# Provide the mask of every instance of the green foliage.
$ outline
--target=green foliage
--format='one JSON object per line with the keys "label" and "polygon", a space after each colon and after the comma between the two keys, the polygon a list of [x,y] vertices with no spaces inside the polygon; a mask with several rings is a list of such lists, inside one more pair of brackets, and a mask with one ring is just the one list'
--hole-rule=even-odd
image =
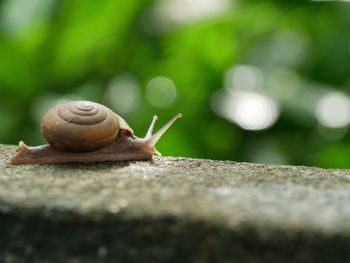
{"label": "green foliage", "polygon": [[[116,110],[120,110],[139,136],[143,135],[153,114],[159,114],[159,126],[179,111],[184,116],[158,145],[159,151],[166,155],[172,155],[246,161],[316,165],[326,167],[349,167],[349,136],[347,132],[348,122],[339,128],[330,128],[319,122],[315,112],[322,98],[330,92],[340,92],[346,100],[350,85],[350,52],[349,17],[350,5],[340,2],[270,1],[192,1],[193,7],[187,0],[157,1],[123,1],[103,0],[99,1],[17,0],[0,1],[0,143],[16,143],[22,139],[31,144],[43,143],[40,133],[40,119],[48,108],[61,99],[85,99],[100,102]],[[228,72],[238,65],[249,65],[258,70],[262,76],[261,86],[254,92],[273,100],[279,108],[276,122],[266,129],[244,130],[238,121],[218,113],[213,105],[214,97],[227,87]],[[176,85],[176,99],[160,109],[147,98],[158,94],[148,94],[147,87],[156,76],[164,76]],[[226,4],[216,14],[199,15],[206,2]],[[135,106],[123,108],[115,103],[118,90]],[[123,85],[132,85],[127,89],[119,88]]]}

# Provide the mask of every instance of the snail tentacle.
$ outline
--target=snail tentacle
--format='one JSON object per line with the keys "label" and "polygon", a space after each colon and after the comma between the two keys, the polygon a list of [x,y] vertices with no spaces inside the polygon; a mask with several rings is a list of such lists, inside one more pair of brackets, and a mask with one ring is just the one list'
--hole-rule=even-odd
{"label": "snail tentacle", "polygon": [[147,139],[149,139],[152,135],[155,124],[158,119],[157,115],[154,115],[151,123],[144,138]]}
{"label": "snail tentacle", "polygon": [[156,144],[164,134],[173,124],[176,120],[182,117],[182,114],[180,113],[178,113],[166,124],[157,132],[150,137],[149,138],[145,138],[149,146],[155,146]]}

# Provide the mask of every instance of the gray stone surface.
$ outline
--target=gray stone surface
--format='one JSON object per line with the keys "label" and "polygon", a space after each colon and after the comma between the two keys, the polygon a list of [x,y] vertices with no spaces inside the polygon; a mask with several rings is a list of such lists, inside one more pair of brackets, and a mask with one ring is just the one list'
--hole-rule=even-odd
{"label": "gray stone surface", "polygon": [[13,166],[7,163],[8,158],[15,150],[15,146],[0,145],[0,262],[317,262],[346,262],[350,260],[350,171],[289,166],[283,166],[168,157],[157,157],[150,161],[138,161],[115,163]]}

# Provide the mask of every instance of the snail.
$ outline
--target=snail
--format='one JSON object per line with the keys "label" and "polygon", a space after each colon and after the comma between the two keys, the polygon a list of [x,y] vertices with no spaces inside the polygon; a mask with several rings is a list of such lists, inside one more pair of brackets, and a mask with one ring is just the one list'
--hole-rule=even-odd
{"label": "snail", "polygon": [[47,164],[51,163],[90,162],[117,161],[140,160],[151,159],[153,155],[159,153],[154,146],[162,136],[175,121],[182,116],[180,113],[175,116],[163,127],[153,135],[153,129],[158,116],[154,116],[149,128],[144,138],[139,138],[135,136],[133,131],[129,126],[124,119],[107,107],[97,103],[89,101],[72,101],[66,103],[60,104],[48,111],[42,120],[41,125],[42,135],[49,144],[33,147],[27,146],[23,141],[19,142],[19,146],[16,153],[10,159],[10,163],[15,164]]}

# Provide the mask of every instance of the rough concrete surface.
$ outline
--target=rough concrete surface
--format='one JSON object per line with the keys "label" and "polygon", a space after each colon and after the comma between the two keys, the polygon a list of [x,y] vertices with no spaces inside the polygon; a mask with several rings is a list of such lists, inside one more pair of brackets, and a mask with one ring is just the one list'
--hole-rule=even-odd
{"label": "rough concrete surface", "polygon": [[15,150],[15,146],[0,145],[0,262],[317,262],[349,262],[350,255],[350,171],[303,167],[270,165],[169,157],[157,157],[150,161],[137,161],[113,163],[51,165],[30,165],[14,166],[7,163],[8,158]]}

